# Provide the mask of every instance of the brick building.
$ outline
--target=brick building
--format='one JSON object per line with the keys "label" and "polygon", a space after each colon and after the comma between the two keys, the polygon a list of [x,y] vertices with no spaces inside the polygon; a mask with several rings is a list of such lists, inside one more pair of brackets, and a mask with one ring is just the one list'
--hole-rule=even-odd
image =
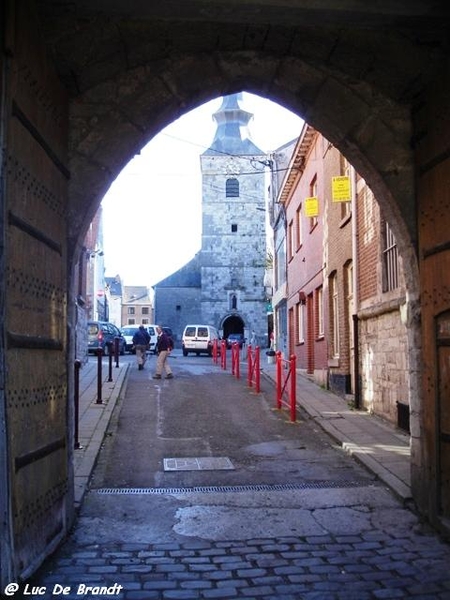
{"label": "brick building", "polygon": [[324,180],[322,172],[323,164],[320,158],[320,136],[309,126],[305,126],[298,140],[284,185],[281,190],[279,200],[284,206],[286,225],[287,304],[289,355],[297,355],[297,368],[313,376],[318,382],[326,383],[327,373],[327,350],[325,334],[325,321],[323,296],[324,258],[323,229],[324,217],[323,208],[319,210],[316,200],[324,198]]}
{"label": "brick building", "polygon": [[[340,395],[353,397],[357,405],[408,428],[407,418],[408,378],[407,332],[402,316],[405,299],[405,287],[395,239],[370,189],[337,149],[310,126],[305,125],[295,147],[284,179],[277,197],[280,218],[275,223],[275,279],[274,304],[276,329],[283,329],[283,318],[287,319],[287,354],[297,356],[297,369]],[[286,282],[282,281],[282,268],[286,268]],[[280,332],[276,331],[277,344],[280,348]]]}

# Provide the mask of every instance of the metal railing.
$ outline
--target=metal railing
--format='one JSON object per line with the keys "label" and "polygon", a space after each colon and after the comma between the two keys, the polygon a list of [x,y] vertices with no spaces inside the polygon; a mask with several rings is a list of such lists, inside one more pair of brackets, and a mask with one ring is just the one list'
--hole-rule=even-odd
{"label": "metal railing", "polygon": [[260,349],[258,345],[253,349],[251,345],[249,345],[247,354],[248,370],[248,384],[251,389],[255,384],[255,391],[260,394]]}
{"label": "metal railing", "polygon": [[239,343],[236,342],[231,345],[231,370],[232,374],[238,379],[240,378],[240,348]]}
{"label": "metal railing", "polygon": [[295,423],[296,419],[296,355],[291,355],[289,360],[283,359],[281,351],[276,351],[276,401],[277,409],[280,409],[284,406],[288,408],[290,413],[290,420]]}

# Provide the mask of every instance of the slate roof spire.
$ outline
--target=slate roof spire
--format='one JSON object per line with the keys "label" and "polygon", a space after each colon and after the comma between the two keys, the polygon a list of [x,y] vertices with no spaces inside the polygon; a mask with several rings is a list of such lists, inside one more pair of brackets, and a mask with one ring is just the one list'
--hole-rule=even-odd
{"label": "slate roof spire", "polygon": [[265,153],[255,145],[251,138],[248,125],[253,116],[253,114],[241,108],[238,101],[242,101],[242,93],[223,96],[222,104],[217,112],[212,115],[217,124],[216,134],[210,148],[203,153],[207,155],[215,154],[234,155],[264,155]]}

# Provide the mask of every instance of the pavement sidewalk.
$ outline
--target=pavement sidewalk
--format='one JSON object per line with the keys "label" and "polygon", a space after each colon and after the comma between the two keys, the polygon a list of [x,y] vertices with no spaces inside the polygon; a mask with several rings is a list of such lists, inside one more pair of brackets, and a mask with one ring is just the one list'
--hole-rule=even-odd
{"label": "pavement sidewalk", "polygon": [[98,456],[113,411],[118,399],[125,391],[125,380],[130,364],[119,361],[119,367],[115,366],[114,359],[112,365],[112,381],[109,381],[109,357],[103,357],[101,375],[102,382],[101,391],[101,403],[98,402],[98,357],[89,357],[88,362],[81,366],[79,373],[79,400],[78,439],[79,447],[74,450],[75,507],[79,507],[82,501]]}
{"label": "pavement sidewalk", "polygon": [[[344,399],[318,386],[305,376],[298,374],[296,387],[297,395],[297,405],[350,454],[364,465],[382,481],[404,502],[411,500],[410,479],[410,444],[409,435],[377,417],[361,410],[353,410]],[[97,403],[98,390],[97,381],[97,358],[91,358],[80,370],[79,441],[81,448],[74,450],[75,492],[75,500],[77,507],[81,503],[91,475],[114,408],[119,397],[126,393],[125,382],[130,363],[119,362],[119,367],[112,366],[112,381],[108,382],[109,374],[108,358],[102,360],[102,404]],[[262,364],[261,374],[274,383],[276,378],[275,364]]]}

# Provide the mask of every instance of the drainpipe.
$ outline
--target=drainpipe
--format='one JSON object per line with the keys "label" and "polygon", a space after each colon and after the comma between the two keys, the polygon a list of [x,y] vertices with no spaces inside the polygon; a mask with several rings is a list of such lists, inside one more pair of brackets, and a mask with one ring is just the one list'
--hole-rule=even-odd
{"label": "drainpipe", "polygon": [[353,368],[354,374],[354,390],[355,408],[359,409],[361,404],[360,391],[359,347],[359,320],[357,315],[359,306],[358,281],[359,280],[358,267],[358,227],[357,222],[358,218],[357,207],[356,178],[356,172],[353,166],[350,166],[351,190],[352,218],[352,253],[353,275],[353,313],[352,317],[353,329],[354,355],[354,364]]}

